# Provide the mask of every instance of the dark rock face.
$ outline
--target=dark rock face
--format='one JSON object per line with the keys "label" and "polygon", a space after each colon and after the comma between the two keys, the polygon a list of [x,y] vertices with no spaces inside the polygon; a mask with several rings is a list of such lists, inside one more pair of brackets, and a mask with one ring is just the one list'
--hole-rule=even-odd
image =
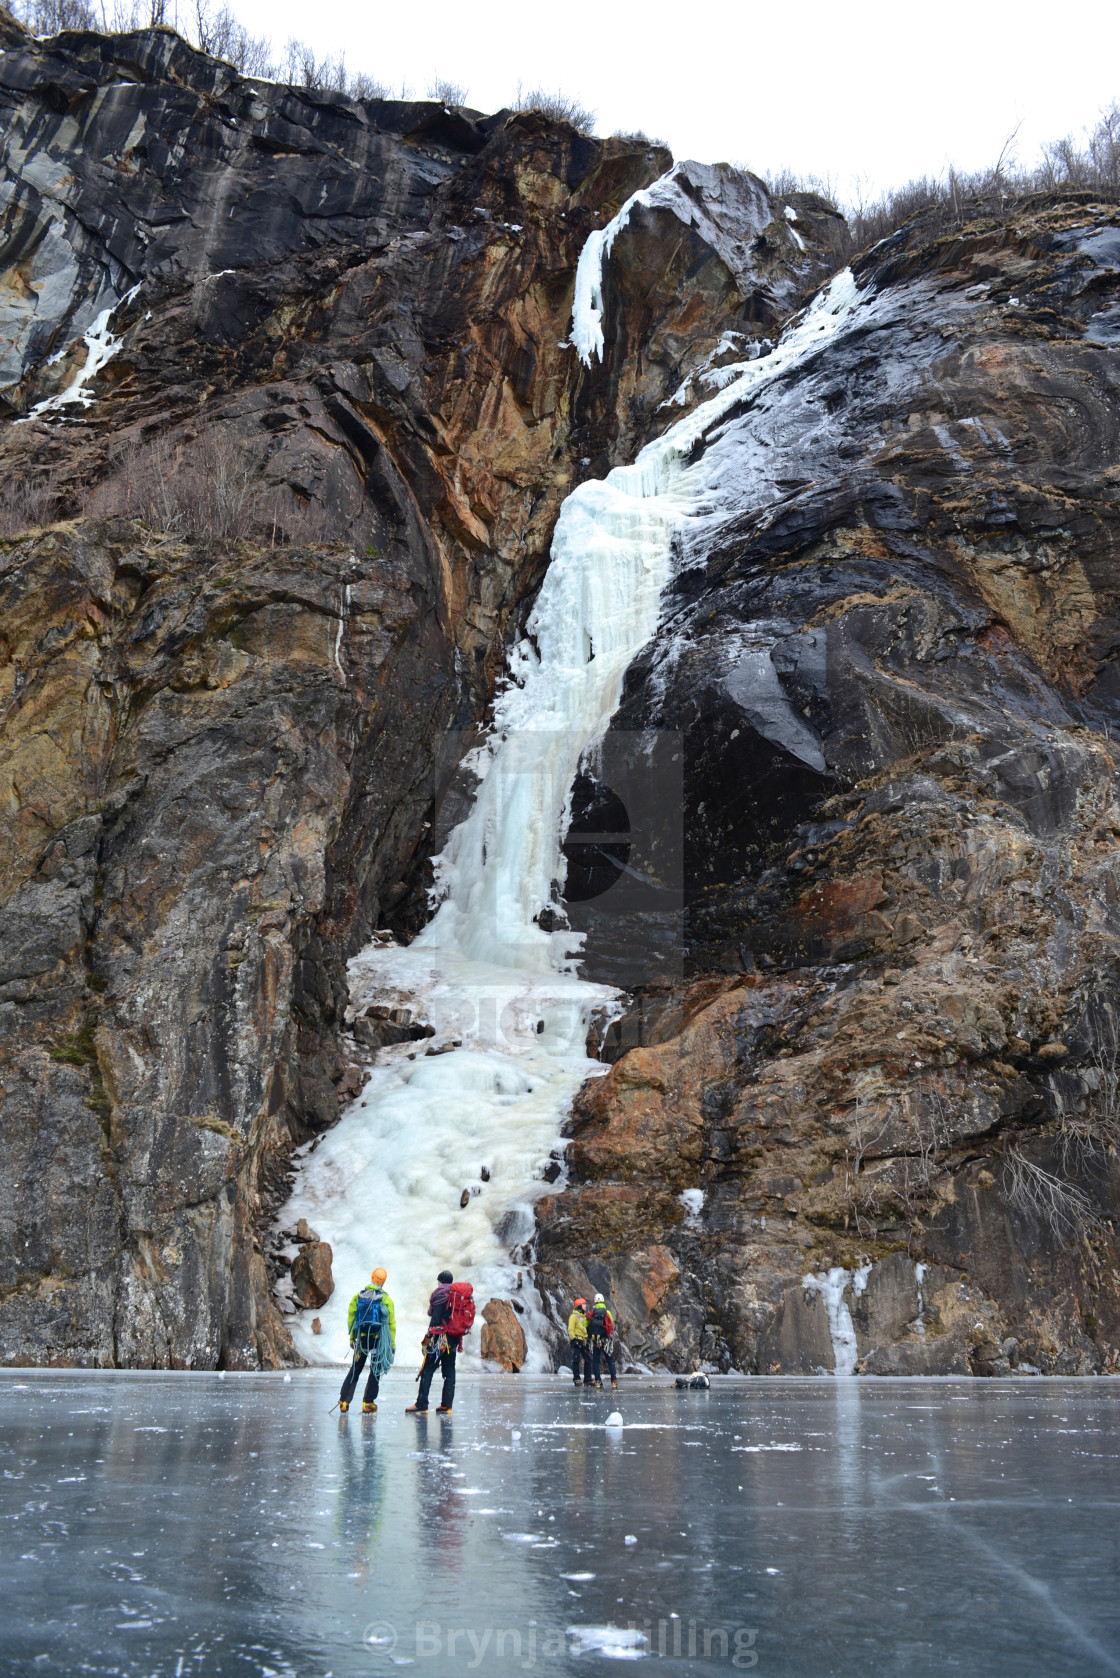
{"label": "dark rock face", "polygon": [[[379,758],[395,759],[406,727],[400,700],[420,723],[430,668],[407,576],[319,552],[243,550],[206,555],[128,524],[97,523],[61,528],[8,549],[2,582],[9,677],[5,770],[20,797],[4,827],[5,924],[21,930],[7,945],[0,1005],[13,1071],[5,1074],[4,1181],[19,1188],[4,1202],[6,1355],[70,1354],[105,1362],[241,1363],[281,1355],[286,1336],[271,1315],[252,1210],[279,1180],[266,1161],[291,1125],[300,1133],[334,1121],[346,1069],[332,1026],[345,998],[329,925],[333,893],[327,853],[355,802],[382,835],[392,874],[402,862],[399,798],[426,798],[378,776]],[[369,706],[403,653],[400,676],[371,727]],[[340,617],[343,588],[351,590],[347,622]],[[425,727],[439,706],[430,691]]]}
{"label": "dark rock face", "polygon": [[[619,243],[610,365],[591,384],[567,343],[575,267],[585,236],[669,166],[667,153],[644,143],[592,140],[535,115],[485,117],[248,83],[164,31],[35,42],[0,13],[3,114],[4,482],[34,484],[65,521],[0,544],[0,919],[0,1359],[11,1362],[252,1368],[295,1355],[270,1289],[279,1261],[262,1234],[290,1179],[292,1150],[315,1139],[362,1084],[358,1042],[343,1033],[346,960],[379,925],[406,932],[420,921],[443,736],[478,728],[517,622],[541,579],[560,502],[581,474],[630,450],[666,418],[656,409],[768,286],[780,313],[822,270],[829,216],[799,249],[755,182],[726,171],[719,177],[720,250],[669,215],[640,216]],[[121,299],[106,329],[119,345],[73,403],[33,410],[74,386],[96,317]],[[731,260],[727,237],[763,218],[775,248]],[[368,1019],[359,1043],[368,1051],[399,1023]]]}
{"label": "dark rock face", "polygon": [[[1115,210],[1078,200],[1021,206],[1013,219],[926,245],[916,227],[877,248],[856,270],[870,302],[857,328],[771,387],[710,446],[719,510],[683,536],[677,582],[658,636],[631,674],[616,728],[678,730],[685,743],[683,970],[723,974],[719,987],[652,984],[607,1039],[614,1070],[582,1093],[571,1124],[572,1188],[545,1208],[541,1251],[554,1288],[612,1287],[632,1351],[686,1368],[698,1357],[759,1372],[833,1366],[824,1288],[802,1280],[844,1270],[842,1301],[867,1370],[997,1372],[1015,1359],[1049,1372],[1113,1369],[1120,1354],[1120,1294],[1116,1286],[1118,978],[1116,712],[1119,376],[1109,334],[1120,286]],[[609,973],[618,956],[591,926],[588,968]],[[698,1213],[677,1196],[702,1191]]]}
{"label": "dark rock face", "polygon": [[143,277],[170,291],[191,281],[331,245],[370,251],[430,225],[434,194],[485,142],[499,119],[476,120],[429,103],[352,102],[342,96],[245,80],[226,65],[196,53],[169,29],[110,36],[69,33],[42,44],[11,31],[0,77],[9,189],[6,205],[6,264],[25,281],[10,304],[0,388],[16,384],[43,356],[87,329],[101,309],[117,303]]}

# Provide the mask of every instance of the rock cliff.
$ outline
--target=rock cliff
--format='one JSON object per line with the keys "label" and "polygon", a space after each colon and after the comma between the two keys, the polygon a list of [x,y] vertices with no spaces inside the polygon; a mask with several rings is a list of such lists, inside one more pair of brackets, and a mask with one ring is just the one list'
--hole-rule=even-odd
{"label": "rock cliff", "polygon": [[265,1236],[297,1148],[329,1126],[362,1077],[358,1045],[343,1033],[346,960],[379,924],[407,932],[422,914],[438,768],[483,717],[513,629],[542,576],[557,508],[573,482],[633,449],[664,400],[729,332],[772,324],[821,271],[836,217],[806,200],[806,240],[793,241],[756,183],[704,170],[728,238],[738,201],[773,224],[755,273],[745,248],[732,271],[716,248],[670,213],[643,213],[620,243],[611,375],[590,395],[567,338],[577,257],[587,234],[669,166],[668,154],[642,140],[593,140],[531,112],[493,116],[249,83],[165,31],[35,41],[3,22],[3,341],[7,539],[0,548],[3,648],[2,816],[0,1356],[17,1361],[246,1368],[293,1356],[270,1286]]}
{"label": "rock cliff", "polygon": [[[248,1368],[291,1360],[267,1233],[299,1150],[332,1124],[373,1050],[345,1030],[345,962],[378,927],[405,938],[422,920],[436,807],[448,769],[477,731],[544,569],[561,500],[582,478],[600,476],[714,387],[724,364],[761,351],[838,261],[840,218],[814,197],[775,201],[753,176],[684,164],[673,204],[636,207],[605,264],[603,360],[584,367],[568,343],[576,265],[586,238],[672,162],[644,139],[593,140],[540,115],[373,101],[246,80],[162,30],[37,42],[2,20],[0,388],[9,536],[0,543],[0,921],[0,1357],[6,1361]],[[680,815],[630,836],[628,854],[676,905],[611,920],[609,892],[570,909],[588,934],[587,970],[631,987],[625,1012],[602,1030],[611,1071],[576,1102],[564,1189],[540,1203],[536,1280],[562,1321],[567,1288],[608,1290],[634,1360],[757,1370],[1095,1370],[1118,1359],[1117,789],[1114,759],[1120,226],[1114,207],[1070,195],[1012,206],[938,238],[916,222],[856,262],[864,324],[729,419],[708,445],[718,499],[684,535],[660,633],[630,675],[610,754],[623,769],[652,731],[681,743]]]}
{"label": "rock cliff", "polygon": [[[682,974],[694,982],[649,984],[606,1038],[614,1070],[583,1093],[571,1124],[572,1187],[543,1211],[542,1251],[558,1283],[614,1290],[635,1356],[763,1371],[832,1369],[837,1359],[870,1371],[989,1373],[1019,1364],[1062,1373],[1115,1368],[1120,1354],[1120,1283],[1116,1267],[1118,1031],[1116,716],[1120,231],[1116,208],[1074,198],[1021,204],[945,238],[908,227],[856,263],[864,322],[712,443],[724,494],[718,515],[684,538],[673,599],[615,720],[625,763],[627,730],[674,730],[684,739]],[[589,970],[610,974],[620,951],[609,920],[590,916]],[[634,833],[631,862],[655,870],[665,835]]]}

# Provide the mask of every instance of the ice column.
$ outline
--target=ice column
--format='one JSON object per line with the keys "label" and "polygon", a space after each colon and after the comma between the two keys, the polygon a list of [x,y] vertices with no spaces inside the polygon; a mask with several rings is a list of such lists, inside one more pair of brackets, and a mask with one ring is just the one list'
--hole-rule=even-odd
{"label": "ice column", "polygon": [[844,1296],[849,1282],[855,1297],[859,1297],[865,1289],[872,1266],[870,1260],[851,1273],[843,1267],[833,1267],[824,1273],[804,1275],[801,1284],[807,1293],[819,1293],[823,1298],[827,1313],[834,1358],[834,1374],[838,1376],[854,1375],[858,1352],[856,1337],[850,1310]]}

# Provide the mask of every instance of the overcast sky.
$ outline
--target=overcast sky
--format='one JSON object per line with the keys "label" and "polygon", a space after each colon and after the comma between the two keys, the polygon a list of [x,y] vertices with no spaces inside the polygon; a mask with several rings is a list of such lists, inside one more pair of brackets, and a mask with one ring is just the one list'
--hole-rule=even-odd
{"label": "overcast sky", "polygon": [[992,163],[1017,123],[1019,158],[1032,162],[1042,141],[1079,131],[1120,94],[1120,0],[1075,0],[1018,6],[989,0],[912,0],[758,5],[724,0],[593,4],[580,0],[547,6],[527,0],[423,0],[357,5],[331,0],[235,0],[232,8],[253,33],[267,35],[279,48],[290,35],[307,41],[322,55],[345,52],[347,66],[423,94],[434,75],[465,85],[470,105],[488,112],[510,102],[518,84],[563,89],[597,112],[597,133],[639,129],[668,143],[676,156],[828,177],[843,200],[942,169],[951,161],[968,170]]}

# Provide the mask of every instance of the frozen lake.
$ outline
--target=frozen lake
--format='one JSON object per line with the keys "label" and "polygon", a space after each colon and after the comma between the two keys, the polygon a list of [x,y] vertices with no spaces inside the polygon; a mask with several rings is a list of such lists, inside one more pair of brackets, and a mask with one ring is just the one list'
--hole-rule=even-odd
{"label": "frozen lake", "polygon": [[177,1678],[214,1674],[339,1678],[376,1674],[616,1670],[607,1660],[646,1658],[681,1674],[758,1669],[759,1674],[1072,1674],[1120,1673],[1120,1381],[717,1380],[710,1393],[680,1393],[660,1381],[624,1381],[616,1400],[627,1427],[607,1432],[610,1396],[575,1393],[556,1377],[462,1379],[452,1422],[405,1417],[413,1383],[391,1375],[376,1419],[327,1414],[339,1387],[333,1370],[274,1376],[5,1372],[0,1376],[3,1612],[0,1665],[5,1674],[82,1673]]}

